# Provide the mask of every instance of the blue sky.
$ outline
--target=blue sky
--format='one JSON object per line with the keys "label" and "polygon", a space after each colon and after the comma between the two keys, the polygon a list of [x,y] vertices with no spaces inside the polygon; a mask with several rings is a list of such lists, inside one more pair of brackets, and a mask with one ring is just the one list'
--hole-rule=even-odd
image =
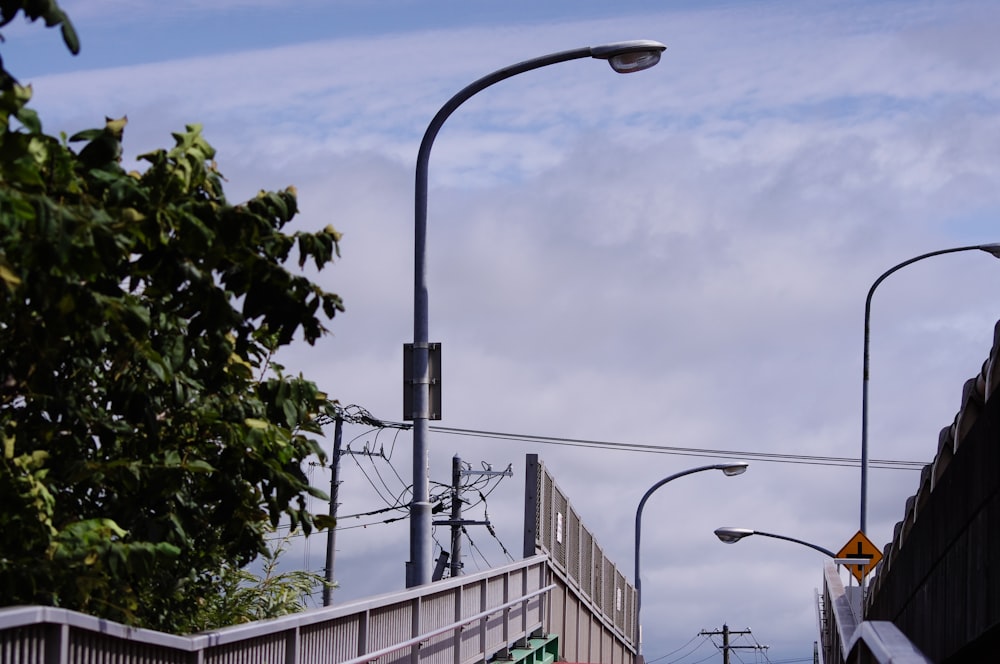
{"label": "blue sky", "polygon": [[[12,51],[25,47],[31,58],[40,57],[44,63],[23,66],[24,73],[115,65],[122,62],[145,63],[176,58],[180,47],[187,55],[206,55],[342,38],[375,37],[396,33],[476,26],[489,28],[501,24],[512,25],[572,19],[609,19],[640,15],[649,9],[650,3],[626,1],[613,5],[595,0],[536,2],[522,0],[500,3],[469,3],[457,1],[383,0],[305,0],[297,2],[275,2],[268,0],[226,0],[209,4],[182,0],[170,3],[159,3],[148,0],[73,0],[61,3],[83,34],[86,50],[74,63],[54,58],[50,43],[56,35],[25,34],[25,41],[35,42],[29,47],[24,44],[10,45]],[[692,3],[672,2],[670,7],[725,6],[732,2]]]}
{"label": "blue sky", "polygon": [[[127,114],[126,159],[170,143],[170,133],[198,121],[215,147],[231,200],[294,184],[300,195],[302,228],[337,227],[344,235],[341,262],[317,277],[348,306],[318,346],[296,345],[281,359],[346,404],[359,404],[384,420],[400,420],[402,346],[412,335],[413,167],[420,137],[437,108],[466,84],[498,68],[553,51],[628,39],[656,39],[669,45],[660,65],[647,72],[618,77],[601,62],[576,61],[517,76],[475,96],[448,120],[431,154],[429,249],[432,339],[444,343],[444,426],[559,437],[750,452],[859,457],[863,306],[868,287],[883,270],[914,255],[951,246],[999,241],[1000,45],[992,34],[1000,9],[992,2],[545,2],[174,2],[91,0],[64,4],[80,32],[83,53],[70,57],[55,32],[38,26],[9,25],[0,51],[9,70],[32,86],[47,131],[72,133]],[[750,627],[773,661],[811,657],[815,628],[813,597],[823,562],[811,549],[763,539],[724,547],[710,532],[721,525],[757,528],[837,549],[858,530],[858,468],[759,462],[737,479],[699,474],[666,487],[647,504],[643,532],[643,608],[648,658],[668,654],[705,630]],[[869,436],[875,459],[929,460],[958,408],[963,382],[979,372],[993,342],[1000,264],[979,252],[940,257],[907,268],[882,284],[873,303]],[[538,452],[609,555],[630,571],[633,512],[645,489],[660,479],[706,459],[432,435],[431,476],[446,483],[452,455],[516,470],[489,499],[489,513],[507,550],[519,551],[524,454]],[[408,552],[406,523],[344,529],[338,536],[338,601],[399,589]],[[383,495],[400,495],[409,472],[409,437],[357,429],[344,439],[392,449],[391,460],[345,458],[340,512],[353,515],[385,506],[368,479],[384,474]],[[869,536],[882,547],[919,480],[914,471],[871,470]],[[323,566],[323,541],[298,542],[293,559],[317,570]],[[472,534],[489,563],[506,559],[485,531]],[[712,653],[706,642],[693,655],[673,654],[662,661],[694,662]],[[330,476],[315,468],[316,484],[326,488]]]}

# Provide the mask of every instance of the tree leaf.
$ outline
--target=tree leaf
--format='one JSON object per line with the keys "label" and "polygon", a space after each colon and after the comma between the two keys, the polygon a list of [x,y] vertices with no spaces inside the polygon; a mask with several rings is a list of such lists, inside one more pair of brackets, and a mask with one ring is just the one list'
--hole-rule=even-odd
{"label": "tree leaf", "polygon": [[73,55],[78,55],[80,51],[80,44],[78,36],[74,28],[66,15],[64,13],[61,27],[61,31],[64,42],[67,47]]}
{"label": "tree leaf", "polygon": [[194,461],[189,461],[184,464],[184,468],[189,471],[203,473],[211,473],[216,472],[216,469],[209,463],[203,460],[192,460]]}

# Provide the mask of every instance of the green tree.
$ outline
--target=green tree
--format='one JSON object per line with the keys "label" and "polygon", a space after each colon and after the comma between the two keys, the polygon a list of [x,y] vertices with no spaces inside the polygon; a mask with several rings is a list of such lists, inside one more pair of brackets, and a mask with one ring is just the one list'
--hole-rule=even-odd
{"label": "green tree", "polygon": [[226,565],[221,576],[222,593],[201,598],[199,612],[195,620],[189,627],[190,631],[203,631],[224,626],[274,618],[305,610],[307,598],[316,590],[328,587],[337,587],[337,583],[328,583],[321,574],[303,570],[280,570],[280,558],[286,552],[290,539],[295,533],[291,531],[262,555],[263,563],[260,573],[256,574],[247,569]]}
{"label": "green tree", "polygon": [[[324,522],[307,511],[307,495],[323,495],[310,486],[301,466],[305,458],[322,454],[313,435],[321,433],[315,418],[331,408],[325,394],[303,376],[287,376],[271,357],[300,334],[311,345],[326,331],[323,322],[343,310],[341,299],[285,265],[295,251],[299,268],[311,261],[319,270],[339,256],[339,234],[330,226],[316,233],[282,231],[297,212],[295,191],[264,192],[236,206],[226,200],[212,149],[195,124],[174,135],[175,146],[139,156],[147,165],[143,172],[126,172],[120,165],[125,118],[68,138],[46,135],[29,102],[32,93],[5,73],[9,84],[0,88],[0,511],[0,603],[56,605],[155,629],[185,632],[198,622],[199,605],[225,591],[227,573],[266,552],[265,533],[282,519],[307,532]],[[0,1],[0,25],[9,22],[18,11],[61,27],[71,50],[76,36],[52,1]]]}

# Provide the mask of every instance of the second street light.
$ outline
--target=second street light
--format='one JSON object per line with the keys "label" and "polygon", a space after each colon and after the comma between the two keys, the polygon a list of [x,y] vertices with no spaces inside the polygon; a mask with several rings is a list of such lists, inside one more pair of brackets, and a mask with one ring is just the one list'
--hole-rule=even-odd
{"label": "second street light", "polygon": [[861,462],[860,506],[860,532],[866,533],[868,462],[868,437],[867,432],[868,410],[869,359],[871,302],[876,289],[887,277],[902,268],[919,261],[941,255],[960,252],[977,250],[989,253],[995,257],[1000,258],[1000,244],[995,243],[957,247],[939,250],[926,253],[901,262],[882,273],[874,282],[867,293],[864,316],[863,384],[862,401]]}
{"label": "second street light", "polygon": [[636,602],[634,636],[634,643],[638,656],[638,661],[642,662],[641,641],[641,627],[640,623],[641,607],[640,549],[641,537],[641,519],[644,506],[652,494],[662,486],[674,480],[692,474],[712,470],[720,470],[727,476],[735,476],[745,472],[749,464],[745,462],[731,462],[729,463],[715,464],[697,467],[676,473],[661,480],[650,487],[641,498],[636,511],[635,522],[634,563],[634,579],[636,594]]}
{"label": "second street light", "polygon": [[404,355],[404,418],[413,421],[413,495],[410,507],[410,560],[407,566],[406,583],[408,587],[431,583],[432,576],[431,505],[429,501],[428,456],[427,439],[430,419],[440,419],[440,403],[431,404],[431,383],[440,377],[432,374],[432,349],[438,359],[440,346],[429,342],[429,303],[426,276],[426,246],[428,167],[431,147],[445,120],[463,103],[475,94],[496,83],[522,73],[557,63],[584,58],[606,60],[617,73],[630,73],[644,70],[656,65],[665,46],[657,41],[637,40],[558,52],[529,60],[500,69],[475,81],[457,93],[438,111],[425,131],[417,156],[415,186],[414,339],[412,345],[407,345]]}
{"label": "second street light", "polygon": [[809,547],[826,555],[831,558],[837,558],[835,553],[823,547],[796,538],[744,528],[723,527],[715,530],[714,533],[722,542],[729,544],[735,543],[746,537],[756,535],[778,539],[800,544]]}

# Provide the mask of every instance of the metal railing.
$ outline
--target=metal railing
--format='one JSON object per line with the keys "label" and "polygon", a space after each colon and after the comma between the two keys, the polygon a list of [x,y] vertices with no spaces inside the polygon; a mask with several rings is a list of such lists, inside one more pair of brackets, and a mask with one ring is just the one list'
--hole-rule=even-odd
{"label": "metal railing", "polygon": [[462,664],[484,661],[531,637],[546,625],[546,599],[553,586],[547,557],[537,556],[502,567],[335,607],[316,609],[271,620],[245,624],[185,637],[134,628],[63,609],[33,606],[0,609],[0,661],[4,664],[117,664],[126,661],[147,664],[260,664],[408,663],[455,662]]}
{"label": "metal railing", "polygon": [[822,598],[822,661],[826,664],[930,664],[930,660],[892,623],[887,621],[872,621],[863,619],[862,592],[860,587],[844,588],[837,566],[828,562],[824,567],[824,586]]}

